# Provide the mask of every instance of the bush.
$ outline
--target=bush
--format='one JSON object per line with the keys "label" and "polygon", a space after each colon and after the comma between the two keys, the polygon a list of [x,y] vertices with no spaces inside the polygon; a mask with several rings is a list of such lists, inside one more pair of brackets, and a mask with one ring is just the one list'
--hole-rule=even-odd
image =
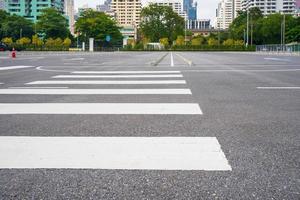
{"label": "bush", "polygon": [[169,42],[168,38],[161,38],[159,41],[161,45],[162,45],[166,48],[168,48],[169,44]]}
{"label": "bush", "polygon": [[1,40],[1,41],[7,45],[11,46],[13,43],[13,41],[11,37],[6,37]]}
{"label": "bush", "polygon": [[71,41],[69,38],[65,38],[63,42],[63,46],[64,46],[69,48],[72,42]]}
{"label": "bush", "polygon": [[204,43],[204,39],[201,37],[196,37],[191,40],[191,45],[194,46],[198,46],[203,44]]}
{"label": "bush", "polygon": [[16,44],[20,45],[24,45],[25,46],[30,44],[31,42],[31,40],[29,38],[25,37],[21,38],[16,41]]}
{"label": "bush", "polygon": [[183,36],[179,35],[176,40],[176,42],[175,40],[176,45],[181,46],[185,44],[185,40]]}

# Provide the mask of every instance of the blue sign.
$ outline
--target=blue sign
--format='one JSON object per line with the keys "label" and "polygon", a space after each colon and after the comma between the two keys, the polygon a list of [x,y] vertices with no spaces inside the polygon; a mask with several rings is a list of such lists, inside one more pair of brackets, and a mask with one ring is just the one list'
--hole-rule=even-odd
{"label": "blue sign", "polygon": [[109,35],[106,36],[106,41],[109,42],[110,42],[111,38],[111,36]]}

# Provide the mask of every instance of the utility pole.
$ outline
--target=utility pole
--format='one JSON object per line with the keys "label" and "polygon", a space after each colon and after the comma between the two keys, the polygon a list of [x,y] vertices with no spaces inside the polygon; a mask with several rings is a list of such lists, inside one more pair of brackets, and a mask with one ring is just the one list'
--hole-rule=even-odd
{"label": "utility pole", "polygon": [[185,25],[184,23],[185,29],[185,39],[184,37],[185,44],[186,46],[186,42],[187,38],[186,39],[187,35],[187,26],[186,28],[187,24],[186,22],[187,20],[185,18]]}
{"label": "utility pole", "polygon": [[249,41],[249,9],[247,9],[247,35],[246,42],[247,40],[246,44],[246,47],[248,47]]}
{"label": "utility pole", "polygon": [[253,21],[252,16],[250,16],[251,26],[251,38],[250,43],[252,47],[253,44]]}
{"label": "utility pole", "polygon": [[20,30],[20,40],[22,37],[22,27]]}

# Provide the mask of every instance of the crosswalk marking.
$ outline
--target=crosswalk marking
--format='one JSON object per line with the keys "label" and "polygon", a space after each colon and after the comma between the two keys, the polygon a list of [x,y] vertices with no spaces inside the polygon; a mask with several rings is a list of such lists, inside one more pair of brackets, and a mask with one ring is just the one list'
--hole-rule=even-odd
{"label": "crosswalk marking", "polygon": [[32,94],[63,95],[84,94],[112,94],[116,95],[129,94],[186,94],[190,95],[192,94],[190,89],[50,89],[52,88],[46,89],[48,88],[42,89],[44,88],[38,89],[23,88],[21,89],[0,89],[0,94]]}
{"label": "crosswalk marking", "polygon": [[174,74],[182,73],[179,71],[75,71],[71,73],[78,74],[169,74],[176,73]]}
{"label": "crosswalk marking", "polygon": [[116,169],[139,170],[201,170],[210,171],[214,170],[221,171],[228,171],[232,170],[224,154],[218,141],[215,137],[17,137],[5,137],[0,137],[0,168],[10,169],[15,168],[20,169],[29,168],[80,169]]}
{"label": "crosswalk marking", "polygon": [[20,69],[27,68],[31,68],[35,66],[9,66],[7,67],[0,67],[0,71],[5,70]]}
{"label": "crosswalk marking", "polygon": [[55,84],[70,85],[82,85],[86,84],[91,85],[143,85],[162,84],[186,84],[186,81],[184,80],[156,80],[146,81],[142,80],[132,81],[118,81],[120,80],[112,81],[106,81],[108,80],[102,81],[76,81],[68,81],[60,80],[58,81],[37,81],[26,83],[28,85],[46,85],[44,84],[51,85]]}
{"label": "crosswalk marking", "polygon": [[202,115],[202,112],[198,104],[190,103],[0,103],[0,115],[11,114],[133,114],[156,115],[163,115],[167,114],[172,115]]}
{"label": "crosswalk marking", "polygon": [[168,75],[62,75],[54,76],[51,78],[180,78],[184,77],[180,74],[170,74]]}

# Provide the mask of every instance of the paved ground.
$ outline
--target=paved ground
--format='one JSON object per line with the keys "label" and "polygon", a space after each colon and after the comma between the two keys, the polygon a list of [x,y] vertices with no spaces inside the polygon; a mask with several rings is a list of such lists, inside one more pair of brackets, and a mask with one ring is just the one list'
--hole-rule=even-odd
{"label": "paved ground", "polygon": [[[90,54],[78,53],[47,54],[43,53],[28,54],[24,53],[14,60],[7,57],[7,52],[0,55],[0,199],[300,199],[300,71],[300,57],[265,55],[246,53],[158,52],[138,53],[115,52]],[[61,77],[54,76],[69,75]]]}

